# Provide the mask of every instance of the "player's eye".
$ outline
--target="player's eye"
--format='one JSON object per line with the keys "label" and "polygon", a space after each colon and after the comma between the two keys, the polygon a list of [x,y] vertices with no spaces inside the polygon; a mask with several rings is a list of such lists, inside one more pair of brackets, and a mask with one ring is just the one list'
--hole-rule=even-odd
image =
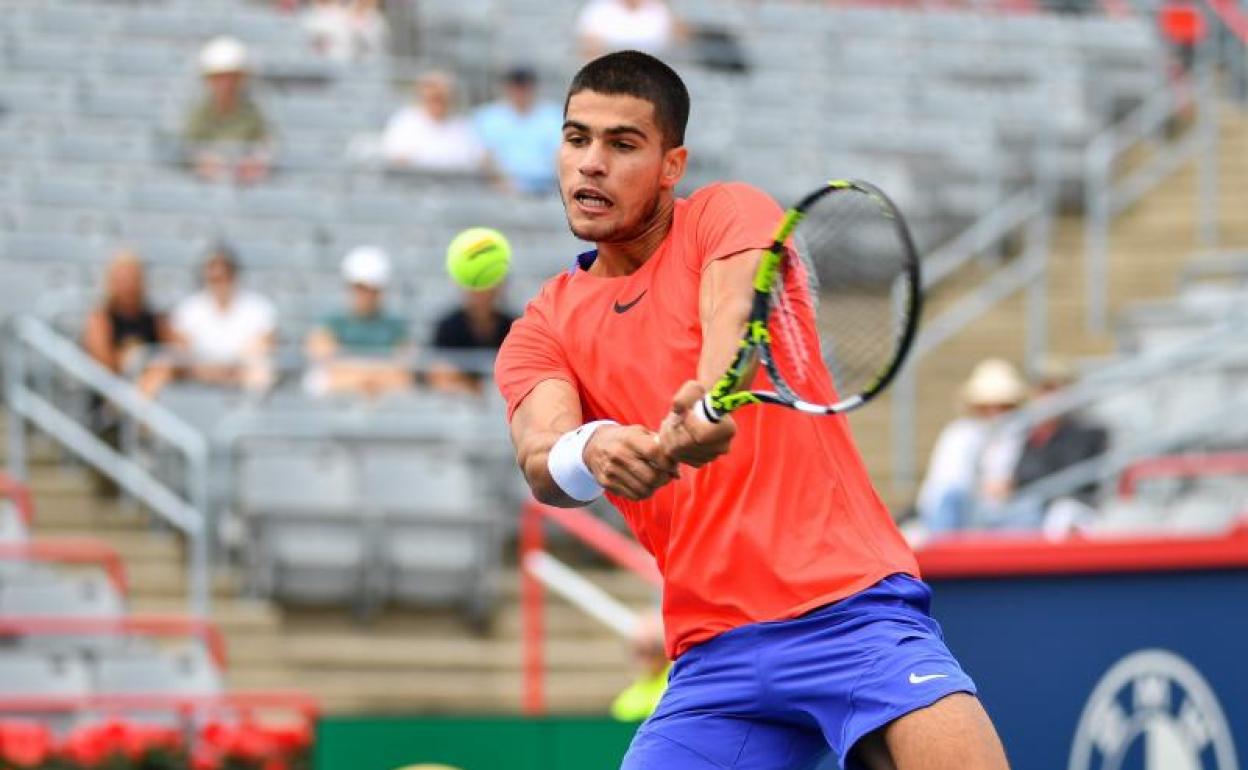
{"label": "player's eye", "polygon": [[574,147],[582,147],[586,145],[588,140],[585,136],[578,134],[570,134],[565,137],[565,142]]}
{"label": "player's eye", "polygon": [[634,145],[628,142],[618,140],[613,143],[613,147],[618,150],[627,152],[636,149]]}

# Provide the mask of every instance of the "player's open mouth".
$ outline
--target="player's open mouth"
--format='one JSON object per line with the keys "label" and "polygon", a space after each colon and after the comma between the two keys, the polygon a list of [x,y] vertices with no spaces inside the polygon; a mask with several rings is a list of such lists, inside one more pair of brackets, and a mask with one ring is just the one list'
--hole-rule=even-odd
{"label": "player's open mouth", "polygon": [[575,191],[573,197],[581,207],[593,210],[605,210],[613,206],[613,202],[606,196],[596,189],[582,187]]}

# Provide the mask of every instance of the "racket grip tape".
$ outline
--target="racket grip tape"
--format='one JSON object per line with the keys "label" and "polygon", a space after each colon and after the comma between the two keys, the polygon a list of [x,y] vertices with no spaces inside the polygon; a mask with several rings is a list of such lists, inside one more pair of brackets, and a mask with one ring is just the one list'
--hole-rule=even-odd
{"label": "racket grip tape", "polygon": [[711,400],[711,396],[708,394],[699,401],[697,411],[702,418],[711,423],[718,423],[722,420],[723,414],[713,404]]}

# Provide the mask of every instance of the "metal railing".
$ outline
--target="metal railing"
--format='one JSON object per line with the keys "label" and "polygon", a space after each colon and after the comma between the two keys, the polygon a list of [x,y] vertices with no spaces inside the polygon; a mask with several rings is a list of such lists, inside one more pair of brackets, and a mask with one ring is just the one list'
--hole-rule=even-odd
{"label": "metal railing", "polygon": [[[211,573],[211,529],[208,516],[209,445],[202,435],[175,414],[145,397],[139,390],[86,355],[77,344],[52,330],[46,323],[27,315],[9,319],[4,332],[5,397],[10,413],[7,436],[9,473],[19,479],[27,478],[27,424],[32,425],[90,465],[186,537],[188,544],[187,576],[188,602],[192,613],[202,616],[209,612]],[[50,374],[98,397],[127,420],[140,424],[149,435],[180,455],[187,466],[186,489],[178,492],[160,481],[137,461],[109,445],[77,417],[59,406],[50,390]]]}
{"label": "metal railing", "polygon": [[[1041,423],[1087,409],[1103,399],[1122,395],[1126,389],[1146,389],[1173,379],[1203,374],[1248,370],[1248,316],[1241,314],[1214,325],[1203,335],[1178,345],[1126,359],[1094,371],[1075,384],[1023,408],[1000,421],[993,429],[998,432],[1024,436]],[[1142,430],[1140,436],[1116,435],[1109,450],[1035,482],[1016,492],[1019,497],[1052,500],[1116,477],[1140,459],[1175,450],[1204,439],[1216,432],[1230,430],[1248,424],[1248,388],[1231,389],[1230,399],[1210,399],[1205,410],[1194,413],[1185,408],[1181,420],[1159,429]]]}
{"label": "metal railing", "polygon": [[[1120,214],[1198,155],[1197,236],[1204,245],[1211,246],[1218,242],[1218,108],[1215,61],[1211,45],[1201,46],[1187,85],[1176,83],[1159,91],[1125,117],[1095,136],[1084,151],[1084,265],[1088,331],[1096,333],[1105,332],[1108,320],[1110,227]],[[1121,176],[1115,177],[1115,169],[1129,152],[1142,150],[1154,139],[1156,147],[1147,160]],[[1178,141],[1167,141],[1163,136],[1170,127],[1178,124],[1189,106],[1196,110],[1195,122]]]}

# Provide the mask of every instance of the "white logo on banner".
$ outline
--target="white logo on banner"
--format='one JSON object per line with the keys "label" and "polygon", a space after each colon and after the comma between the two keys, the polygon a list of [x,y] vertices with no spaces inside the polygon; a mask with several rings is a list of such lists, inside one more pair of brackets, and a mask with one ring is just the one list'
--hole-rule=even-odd
{"label": "white logo on banner", "polygon": [[1072,747],[1068,770],[1239,770],[1233,738],[1220,705],[1211,687],[1192,665],[1174,653],[1156,648],[1132,653],[1112,666],[1096,685],[1082,712]]}

